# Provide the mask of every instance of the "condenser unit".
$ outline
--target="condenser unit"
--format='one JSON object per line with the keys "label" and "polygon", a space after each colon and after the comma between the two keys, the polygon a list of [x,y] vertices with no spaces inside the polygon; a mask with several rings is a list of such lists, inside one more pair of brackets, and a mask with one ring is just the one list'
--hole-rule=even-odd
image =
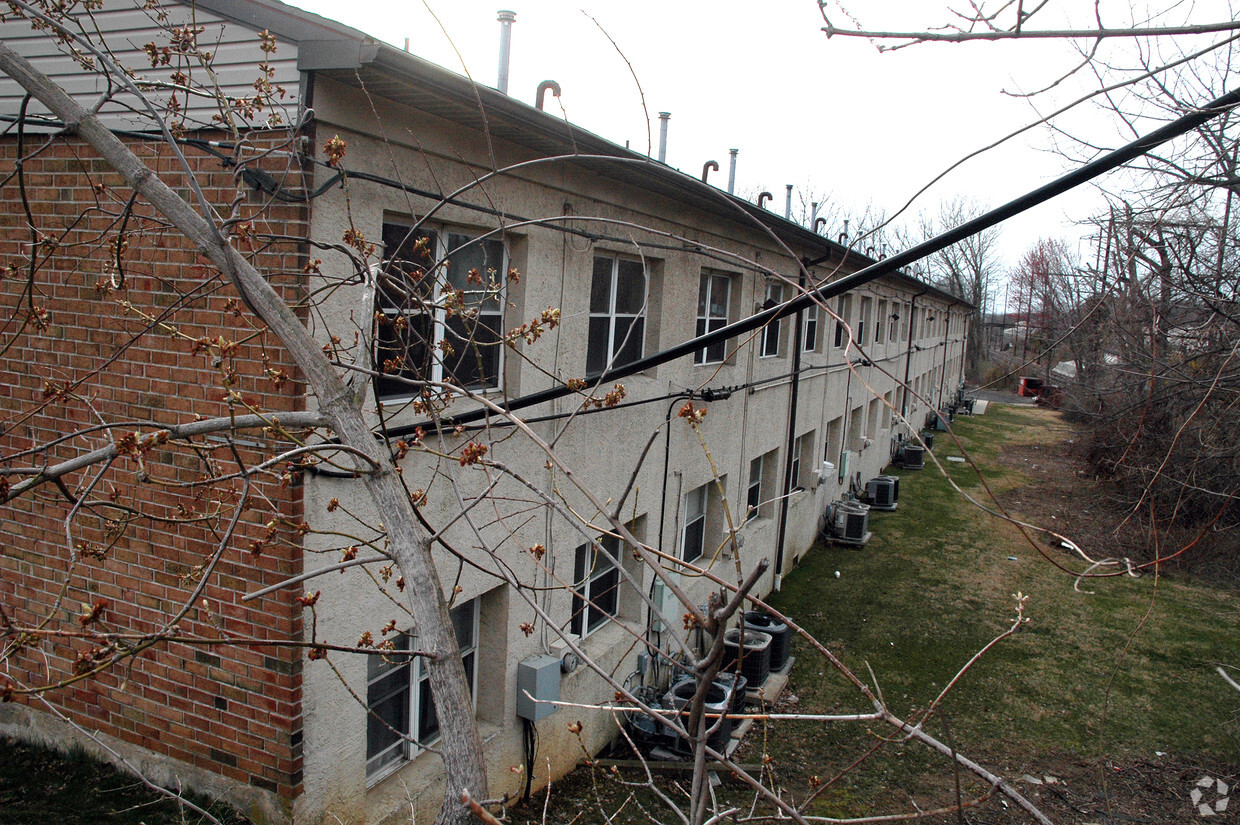
{"label": "condenser unit", "polygon": [[920,445],[909,442],[905,445],[902,451],[902,465],[905,469],[912,470],[919,470],[924,468],[925,460],[924,454],[926,450]]}
{"label": "condenser unit", "polygon": [[868,481],[866,487],[866,492],[870,507],[875,510],[892,511],[896,510],[898,505],[898,490],[899,478],[894,476],[878,476]]}
{"label": "condenser unit", "polygon": [[869,505],[853,501],[842,501],[833,505],[830,515],[831,539],[837,543],[858,546],[866,544],[872,535],[868,530]]}

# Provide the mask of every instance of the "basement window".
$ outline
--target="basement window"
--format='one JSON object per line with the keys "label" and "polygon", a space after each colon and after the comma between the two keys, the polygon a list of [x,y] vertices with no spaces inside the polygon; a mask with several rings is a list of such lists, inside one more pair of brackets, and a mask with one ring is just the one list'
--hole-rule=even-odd
{"label": "basement window", "polygon": [[[368,656],[367,677],[366,775],[369,782],[376,782],[393,771],[403,762],[417,755],[440,738],[440,730],[427,672],[420,657],[409,653],[418,649],[417,637],[411,630],[392,639],[395,649],[386,656],[374,655]],[[476,670],[478,627],[478,600],[474,599],[455,607],[450,613],[471,693],[476,694]]]}

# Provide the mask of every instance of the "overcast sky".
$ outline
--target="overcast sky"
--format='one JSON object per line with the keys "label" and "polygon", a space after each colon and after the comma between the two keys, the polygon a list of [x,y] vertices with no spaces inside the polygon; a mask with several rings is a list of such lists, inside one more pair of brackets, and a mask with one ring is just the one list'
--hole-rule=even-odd
{"label": "overcast sky", "polygon": [[[726,187],[729,148],[740,149],[736,190],[744,195],[766,189],[775,194],[774,209],[783,214],[785,184],[831,198],[841,216],[857,215],[869,202],[891,214],[946,167],[1079,94],[1093,76],[1066,83],[1032,103],[1004,93],[1036,90],[1081,60],[1071,43],[1046,41],[922,45],[882,55],[867,40],[825,36],[816,0],[714,0],[710,3],[673,0],[426,0],[331,0],[295,0],[294,4],[352,26],[401,47],[408,37],[412,52],[489,86],[496,84],[500,7],[515,10],[509,94],[532,104],[539,81],[552,78],[563,86],[562,106],[570,121],[608,139],[644,152],[650,139],[657,154],[659,111],[671,111],[667,163],[697,177],[708,159],[721,164],[711,182]],[[1051,150],[1050,132],[1041,128],[967,162],[914,204],[913,211],[937,212],[940,199],[963,196],[993,207],[1052,179],[1066,168],[1066,160]],[[1003,225],[1001,254],[1012,265],[1039,236],[1080,236],[1072,222],[1099,207],[1097,194],[1082,192],[1057,199]],[[934,0],[870,0],[847,7],[869,28],[906,29],[944,23],[946,6]],[[1230,20],[1226,2],[1169,3],[1169,22]],[[1117,126],[1098,114],[1074,116],[1068,127],[1098,143],[1116,145]],[[1092,2],[1051,0],[1046,16],[1062,5],[1083,18],[1047,17],[1042,26],[1091,26]],[[1132,23],[1130,4],[1102,0],[1103,22],[1118,28]],[[1103,54],[1119,60],[1123,47],[1109,40]],[[632,71],[604,33],[604,28],[632,65]],[[848,24],[837,10],[833,23]]]}

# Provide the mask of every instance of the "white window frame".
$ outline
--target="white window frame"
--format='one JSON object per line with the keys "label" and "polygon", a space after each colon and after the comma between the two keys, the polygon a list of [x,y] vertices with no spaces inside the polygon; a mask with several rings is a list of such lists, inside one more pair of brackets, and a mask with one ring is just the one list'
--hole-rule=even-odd
{"label": "white window frame", "polygon": [[862,296],[860,304],[859,316],[856,327],[856,343],[860,346],[866,346],[867,342],[865,338],[869,313],[873,303],[872,299],[868,296]]}
{"label": "white window frame", "polygon": [[753,458],[750,463],[748,482],[746,490],[746,521],[758,516],[763,499],[762,492],[762,484],[765,468],[766,454]]}
{"label": "white window frame", "polygon": [[[587,332],[586,374],[596,376],[609,369],[631,363],[643,357],[646,332],[647,309],[649,300],[649,274],[646,266],[641,260],[605,253],[597,253],[593,258],[590,286],[588,322],[590,326]],[[620,311],[616,308],[620,284],[622,264],[626,265],[630,274],[634,265],[640,270],[642,303],[636,312]],[[594,278],[600,261],[610,262],[609,282],[606,309],[599,311],[594,306]],[[592,328],[596,321],[606,320],[606,351],[603,355],[602,368],[598,368],[596,352],[591,348]],[[616,340],[618,322],[630,321],[627,331],[620,341]],[[635,345],[637,351],[621,361],[617,358],[623,350]]]}
{"label": "white window frame", "polygon": [[817,346],[819,310],[818,304],[812,304],[805,310],[804,322],[802,334],[802,352],[812,352],[816,350]]}
{"label": "white window frame", "polygon": [[[771,320],[763,329],[760,344],[760,357],[765,358],[779,357],[780,339],[782,319]],[[773,300],[777,306],[783,303],[784,283],[772,281],[767,283],[764,307],[771,306]]]}
{"label": "white window frame", "polygon": [[843,349],[848,338],[846,328],[848,324],[851,311],[851,296],[842,295],[838,297],[836,312],[840,319],[836,321],[834,339],[834,349]]}
{"label": "white window frame", "polygon": [[[732,276],[717,271],[703,270],[700,278],[695,338],[728,325],[731,300]],[[722,341],[694,352],[693,364],[698,365],[723,363],[728,357],[728,341]],[[721,305],[723,309],[722,315],[711,310]],[[720,289],[723,293],[722,303],[717,300]]]}
{"label": "white window frame", "polygon": [[874,344],[878,345],[884,343],[884,334],[887,328],[886,317],[888,310],[888,301],[885,299],[880,299],[877,303],[877,311],[874,324],[875,334]]}
{"label": "white window frame", "polygon": [[[381,283],[375,298],[376,311],[394,325],[396,319],[421,319],[430,315],[429,335],[423,344],[406,341],[402,358],[408,358],[410,347],[425,348],[431,367],[429,376],[419,375],[419,369],[408,364],[390,375],[441,382],[455,378],[444,367],[445,358],[469,358],[468,352],[447,356],[441,346],[445,340],[455,348],[461,344],[461,335],[453,327],[454,320],[462,317],[455,309],[450,319],[445,303],[449,285],[464,291],[466,308],[477,312],[473,319],[471,335],[477,336],[480,330],[490,330],[494,340],[485,343],[489,355],[494,352],[494,374],[464,384],[469,389],[493,390],[501,388],[504,363],[502,340],[509,254],[501,241],[469,229],[436,225],[417,226],[401,220],[384,219],[382,226],[385,241],[384,260],[380,270]],[[388,294],[401,300],[384,301],[383,282],[392,283],[401,277],[393,265],[392,256],[396,251],[391,243],[399,233],[402,242],[413,243],[419,235],[430,238],[434,245],[422,262],[408,262],[424,271],[419,278],[403,287],[395,284]],[[461,273],[460,260],[472,251],[458,257],[455,269],[452,259],[456,250],[482,250],[488,272],[482,274],[482,287],[468,282],[468,269]],[[385,385],[384,377],[375,377],[375,396],[383,402],[420,395],[421,387],[393,381]],[[382,372],[385,361],[378,346],[382,329],[375,337],[376,370]],[[430,283],[430,294],[417,294],[420,283]],[[492,279],[500,285],[497,293],[486,288]],[[490,253],[498,253],[498,261],[491,265]],[[451,281],[457,275],[462,284]]]}
{"label": "white window frame", "polygon": [[596,544],[587,542],[577,547],[574,553],[574,575],[571,613],[570,618],[570,631],[581,638],[585,638],[617,617],[620,611],[619,593],[622,583],[622,577],[620,564],[622,544],[620,540],[610,535],[599,536]]}
{"label": "white window frame", "polygon": [[801,472],[802,452],[805,445],[805,440],[808,434],[804,434],[794,439],[792,450],[790,457],[790,465],[791,489],[801,489],[803,485],[800,484]]}
{"label": "white window frame", "polygon": [[[400,653],[417,649],[417,636],[412,630],[398,635],[393,641],[398,645],[398,650],[385,656],[373,655],[368,657],[366,699],[367,703],[366,774],[368,784],[374,784],[397,770],[401,765],[417,756],[440,739],[439,727],[424,737],[420,730],[425,712],[434,713],[433,704],[427,709],[426,704],[430,699],[429,675],[423,664],[423,657]],[[473,702],[476,709],[480,599],[474,599],[453,607],[451,613]],[[369,710],[375,705],[397,697],[406,693],[405,706],[393,727],[399,736],[372,753],[371,731],[382,732],[386,726]],[[391,688],[378,697],[372,695],[373,690],[385,681],[390,681]]]}
{"label": "white window frame", "polygon": [[[683,496],[680,554],[683,561],[692,562],[702,557],[706,550],[706,526],[709,501],[709,482],[691,490]],[[698,551],[690,557],[690,537],[697,537]]]}

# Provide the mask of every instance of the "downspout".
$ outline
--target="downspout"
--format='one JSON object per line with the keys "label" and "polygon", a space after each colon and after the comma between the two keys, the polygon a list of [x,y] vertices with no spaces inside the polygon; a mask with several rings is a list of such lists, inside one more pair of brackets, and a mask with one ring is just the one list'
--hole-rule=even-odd
{"label": "downspout", "polygon": [[948,349],[948,338],[951,314],[950,307],[944,311],[944,324],[943,355],[941,368],[940,385],[938,393],[938,399],[937,408],[942,409],[943,388],[946,376],[946,365]]}
{"label": "downspout", "polygon": [[[783,562],[785,549],[789,502],[794,482],[792,475],[793,460],[792,455],[796,440],[796,428],[801,364],[803,323],[804,309],[798,309],[794,316],[794,325],[792,339],[793,352],[792,375],[790,385],[787,442],[785,457],[785,472],[780,511],[775,564],[774,569],[774,590],[780,590],[782,583]],[[804,287],[804,274],[797,279],[800,286]]]}
{"label": "downspout", "polygon": [[916,315],[916,304],[917,298],[929,293],[928,287],[913,296],[910,303],[906,352],[906,363],[901,392],[902,399],[901,414],[906,426],[911,426],[908,421],[910,408],[908,403],[909,391],[909,381]]}

